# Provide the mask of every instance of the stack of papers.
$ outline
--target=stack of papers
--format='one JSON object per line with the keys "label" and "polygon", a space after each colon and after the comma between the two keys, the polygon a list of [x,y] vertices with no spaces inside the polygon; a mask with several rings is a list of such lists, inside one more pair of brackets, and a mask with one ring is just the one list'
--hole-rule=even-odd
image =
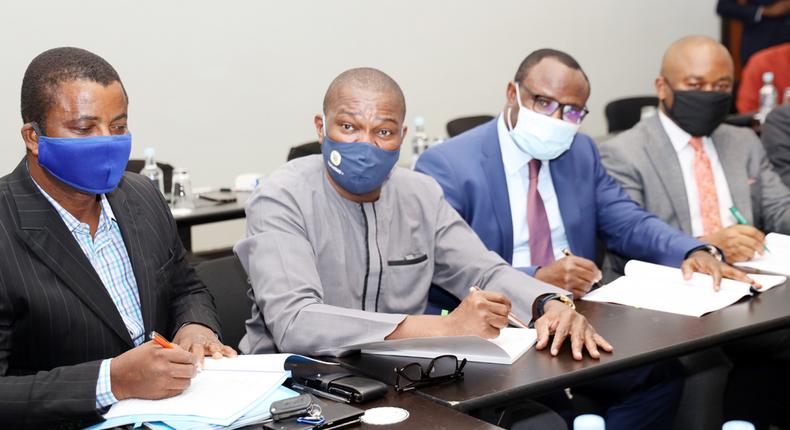
{"label": "stack of papers", "polygon": [[765,239],[765,246],[769,249],[761,256],[757,256],[750,261],[735,263],[735,265],[755,269],[764,272],[775,273],[790,276],[790,236],[774,233],[769,233]]}
{"label": "stack of papers", "polygon": [[281,385],[290,373],[284,369],[286,360],[293,358],[306,359],[288,354],[267,354],[262,355],[244,355],[233,358],[205,359],[203,370],[192,379],[190,387],[178,396],[160,400],[127,399],[117,403],[104,415],[105,421],[88,428],[92,430],[106,429],[119,426],[144,424],[152,429],[187,430],[226,428],[237,428],[269,419],[269,407],[274,401],[299,395]]}
{"label": "stack of papers", "polygon": [[349,350],[359,350],[363,353],[385,355],[431,358],[447,354],[455,355],[459,359],[465,358],[469,361],[499,364],[512,364],[534,345],[537,336],[535,329],[511,328],[505,328],[500,331],[500,335],[496,338],[488,340],[477,336],[452,336],[390,340],[348,346],[343,348]]}
{"label": "stack of papers", "polygon": [[228,426],[206,423],[188,419],[176,418],[170,419],[165,422],[161,421],[140,423],[153,430],[205,430],[228,429],[236,429],[260,423],[271,418],[271,415],[269,411],[271,404],[275,401],[297,396],[300,394],[286,387],[280,386],[269,396],[264,399],[238,419]]}
{"label": "stack of papers", "polygon": [[763,286],[760,290],[753,290],[749,284],[724,278],[721,283],[721,288],[718,292],[713,289],[712,276],[695,272],[690,280],[684,280],[680,269],[632,260],[625,265],[625,275],[610,283],[585,295],[582,299],[588,301],[609,302],[672,313],[699,317],[709,312],[721,309],[734,303],[743,297],[758,291],[762,292],[785,282],[786,277],[767,275],[748,275]]}

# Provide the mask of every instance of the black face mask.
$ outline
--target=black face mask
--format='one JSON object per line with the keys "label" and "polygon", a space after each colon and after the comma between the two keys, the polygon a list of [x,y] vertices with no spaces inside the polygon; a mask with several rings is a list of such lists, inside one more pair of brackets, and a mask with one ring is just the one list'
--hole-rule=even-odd
{"label": "black face mask", "polygon": [[664,106],[669,117],[683,130],[695,137],[709,136],[726,118],[730,110],[732,97],[730,93],[711,91],[701,91],[697,90],[689,91],[672,90],[674,95],[672,107]]}

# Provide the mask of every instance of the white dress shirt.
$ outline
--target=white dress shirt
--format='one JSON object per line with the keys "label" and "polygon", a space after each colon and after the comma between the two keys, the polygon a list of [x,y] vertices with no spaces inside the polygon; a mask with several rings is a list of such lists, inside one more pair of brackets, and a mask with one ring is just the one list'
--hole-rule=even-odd
{"label": "white dress shirt", "polygon": [[[692,231],[694,237],[704,236],[704,231],[698,189],[694,169],[695,152],[689,143],[692,136],[682,129],[665,114],[659,111],[660,121],[670,140],[676,152],[681,168],[685,185],[689,208]],[[703,141],[703,149],[710,161],[713,173],[718,200],[722,226],[724,228],[734,225],[737,221],[729,210],[733,203],[726,178],[714,144],[710,136],[704,136]]]}
{"label": "white dress shirt", "polygon": [[[510,136],[502,114],[500,113],[497,124],[499,141],[507,184],[513,228],[513,247],[512,266],[517,267],[526,267],[531,266],[531,255],[529,247],[529,229],[527,221],[527,201],[530,180],[528,162],[533,158],[520,149]],[[539,172],[537,188],[544,204],[551,233],[552,244],[555,260],[564,257],[563,250],[569,247],[561,215],[558,200],[551,175],[548,161],[542,161],[542,166]]]}

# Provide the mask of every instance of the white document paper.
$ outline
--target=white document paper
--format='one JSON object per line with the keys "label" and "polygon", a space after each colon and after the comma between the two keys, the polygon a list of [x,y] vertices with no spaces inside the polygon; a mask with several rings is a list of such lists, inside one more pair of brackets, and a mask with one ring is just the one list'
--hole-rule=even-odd
{"label": "white document paper", "polygon": [[766,252],[761,256],[757,256],[750,261],[735,263],[736,266],[746,267],[765,272],[775,273],[790,276],[790,236],[776,233],[769,233],[765,239],[765,246],[770,250]]}
{"label": "white document paper", "polygon": [[[584,296],[582,300],[601,302],[610,302],[677,314],[699,317],[709,312],[721,309],[734,303],[743,297],[752,294],[751,286],[746,283],[723,278],[720,291],[714,291],[712,276],[695,272],[690,280],[684,280],[680,269],[633,260],[626,264],[624,276]],[[768,275],[748,275],[763,286],[761,292],[784,283],[787,277]]]}
{"label": "white document paper", "polygon": [[148,422],[144,423],[145,427],[154,430],[207,430],[230,429],[240,428],[263,422],[271,417],[269,410],[272,403],[275,401],[297,396],[300,394],[281,385],[270,395],[256,404],[251,410],[228,426],[223,426],[192,421],[178,421],[170,420],[166,422]]}
{"label": "white document paper", "polygon": [[216,371],[204,370],[193,378],[190,387],[178,396],[159,400],[129,399],[116,403],[104,417],[109,420],[120,417],[133,416],[137,422],[150,421],[166,421],[175,417],[188,418],[189,420],[221,425],[229,425],[238,419],[258,400],[269,395],[280,386],[287,376],[286,371],[274,372],[256,372]]}
{"label": "white document paper", "polygon": [[500,335],[496,338],[488,340],[477,336],[452,336],[390,340],[350,346],[346,349],[359,349],[362,353],[427,358],[434,358],[441,355],[449,354],[454,355],[460,359],[465,358],[469,361],[502,364],[511,364],[524,354],[536,341],[536,331],[532,329],[512,328],[508,327],[501,330]]}
{"label": "white document paper", "polygon": [[227,426],[241,417],[258,402],[275,391],[287,377],[288,373],[283,367],[288,359],[309,360],[303,357],[290,354],[262,354],[260,355],[243,355],[232,358],[213,359],[205,358],[203,370],[192,379],[190,387],[178,396],[159,400],[127,399],[117,403],[103,416],[108,420],[114,420],[124,417],[133,417],[135,422],[153,421],[184,420],[223,425]]}

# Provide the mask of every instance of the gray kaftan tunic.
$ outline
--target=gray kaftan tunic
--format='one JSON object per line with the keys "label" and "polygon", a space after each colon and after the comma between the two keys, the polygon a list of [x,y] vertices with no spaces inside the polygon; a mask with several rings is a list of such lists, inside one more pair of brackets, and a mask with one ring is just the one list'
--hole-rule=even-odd
{"label": "gray kaftan tunic", "polygon": [[394,168],[384,185],[378,202],[359,204],[342,198],[327,180],[321,155],[296,159],[273,173],[247,203],[247,236],[234,247],[249,276],[255,302],[240,349],[243,353],[288,352],[316,355],[337,354],[340,346],[385,339],[408,314],[422,314],[426,307],[429,287],[433,282],[462,299],[471,286],[505,293],[513,303],[513,312],[523,320],[530,321],[532,302],[541,294],[566,292],[532,278],[513,268],[493,252],[488,251],[473,231],[444,199],[440,186],[428,176],[398,167]]}

